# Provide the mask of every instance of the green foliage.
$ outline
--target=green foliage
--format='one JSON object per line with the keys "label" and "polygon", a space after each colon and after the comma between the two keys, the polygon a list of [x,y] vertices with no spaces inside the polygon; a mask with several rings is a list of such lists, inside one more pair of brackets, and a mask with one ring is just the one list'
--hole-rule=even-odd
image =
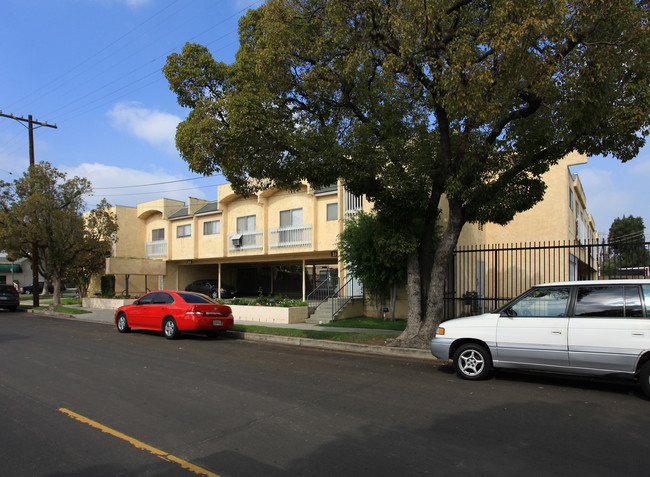
{"label": "green foliage", "polygon": [[[38,266],[41,274],[57,288],[65,276],[66,271],[77,258],[80,246],[84,239],[83,202],[83,195],[91,191],[91,185],[87,179],[76,177],[69,179],[46,161],[30,167],[26,173],[11,184],[1,183],[2,193],[0,197],[3,209],[0,213],[0,247],[13,257],[25,257],[32,261],[32,247],[38,250]],[[54,305],[58,305],[60,295],[55,290]]]}
{"label": "green foliage", "polygon": [[[420,289],[409,296],[409,309],[427,323],[425,333],[432,334],[442,314],[442,293],[447,265],[465,222],[504,224],[542,199],[545,189],[541,175],[570,152],[608,155],[627,162],[637,154],[650,128],[650,55],[649,12],[645,4],[633,0],[545,2],[511,1],[462,1],[270,0],[240,20],[240,46],[234,64],[216,63],[203,45],[187,44],[182,53],[169,56],[164,72],[181,105],[192,109],[176,131],[177,148],[192,170],[206,174],[222,172],[238,193],[247,194],[273,186],[292,189],[305,180],[315,187],[330,185],[340,179],[351,192],[368,196],[378,214],[406,237],[387,246],[417,245],[417,259],[409,258],[409,282]],[[447,226],[435,251],[432,245],[442,196],[448,198]],[[425,344],[431,336],[423,336],[419,344]]]}
{"label": "green foliage", "polygon": [[353,217],[346,220],[344,230],[339,236],[338,247],[341,260],[345,263],[349,272],[363,282],[364,286],[373,292],[381,294],[386,292],[392,284],[404,284],[406,280],[406,259],[413,252],[417,245],[412,238],[404,235],[401,231],[392,229],[387,221],[382,221],[377,214],[369,214],[360,212]]}
{"label": "green foliage", "polygon": [[248,299],[235,297],[229,300],[220,300],[217,302],[224,304],[247,306],[265,306],[288,307],[307,306],[307,303],[301,300],[293,299],[279,295],[272,297],[269,295],[264,295],[262,290],[260,287],[258,297],[254,299]]}
{"label": "green foliage", "polygon": [[610,226],[608,240],[610,247],[611,254],[608,266],[610,272],[615,272],[618,270],[626,268],[645,267],[650,265],[650,252],[646,249],[645,242],[645,227],[642,217],[624,216],[621,218],[616,218]]}
{"label": "green foliage", "polygon": [[80,296],[87,296],[89,286],[92,277],[103,272],[105,268],[106,258],[110,257],[113,246],[116,240],[118,228],[116,215],[110,211],[110,205],[104,198],[97,207],[86,214],[83,237],[76,245],[76,257],[65,270],[65,278],[69,281],[74,283],[78,289]]}
{"label": "green foliage", "polygon": [[115,275],[103,275],[100,279],[101,296],[107,297],[111,297],[115,296]]}

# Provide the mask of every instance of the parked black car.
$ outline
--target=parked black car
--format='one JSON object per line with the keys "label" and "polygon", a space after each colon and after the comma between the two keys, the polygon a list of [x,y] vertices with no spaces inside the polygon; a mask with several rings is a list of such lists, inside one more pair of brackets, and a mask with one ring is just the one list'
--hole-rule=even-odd
{"label": "parked black car", "polygon": [[[33,286],[31,285],[25,285],[22,289],[22,293],[25,294],[32,294]],[[43,292],[44,282],[39,282],[39,294]],[[54,287],[51,283],[48,287],[48,291],[49,293],[53,293]],[[61,291],[65,291],[66,289],[65,285],[62,282],[61,287]]]}
{"label": "parked black car", "polygon": [[13,285],[9,284],[0,284],[0,308],[5,308],[11,311],[15,311],[18,307],[20,303],[20,299],[19,294],[17,290]]}
{"label": "parked black car", "polygon": [[[186,287],[184,290],[198,293],[202,293],[215,299],[219,297],[218,290],[218,280],[214,279],[201,279],[193,282]],[[222,283],[221,288],[221,298],[233,298],[238,291],[233,287]]]}

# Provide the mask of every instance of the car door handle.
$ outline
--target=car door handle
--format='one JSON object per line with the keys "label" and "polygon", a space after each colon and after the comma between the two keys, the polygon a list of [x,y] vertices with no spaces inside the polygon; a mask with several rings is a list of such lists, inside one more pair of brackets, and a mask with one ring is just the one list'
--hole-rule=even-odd
{"label": "car door handle", "polygon": [[562,333],[562,331],[558,330],[553,330],[550,332],[554,335],[561,335]]}
{"label": "car door handle", "polygon": [[635,336],[643,336],[646,334],[643,332],[632,332],[632,335]]}

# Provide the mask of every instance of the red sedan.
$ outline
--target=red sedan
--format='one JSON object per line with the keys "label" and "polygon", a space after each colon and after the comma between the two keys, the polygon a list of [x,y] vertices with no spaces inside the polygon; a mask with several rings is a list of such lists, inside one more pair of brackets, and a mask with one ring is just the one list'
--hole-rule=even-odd
{"label": "red sedan", "polygon": [[173,339],[177,337],[181,331],[188,331],[192,330],[205,331],[209,337],[215,337],[223,330],[232,329],[234,320],[231,308],[225,305],[217,304],[205,295],[189,292],[159,290],[147,293],[129,305],[118,308],[115,315],[115,323],[119,332],[126,333],[132,328],[162,331],[166,338]]}

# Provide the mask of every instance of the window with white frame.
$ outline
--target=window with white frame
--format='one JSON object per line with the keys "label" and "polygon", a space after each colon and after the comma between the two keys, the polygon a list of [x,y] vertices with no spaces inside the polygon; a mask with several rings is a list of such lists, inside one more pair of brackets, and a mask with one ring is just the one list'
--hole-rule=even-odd
{"label": "window with white frame", "polygon": [[333,203],[327,204],[327,221],[338,220],[338,203],[334,202],[336,203]]}
{"label": "window with white frame", "polygon": [[153,229],[152,232],[152,241],[164,241],[165,239],[165,230],[164,228],[161,228],[157,229]]}
{"label": "window with white frame", "polygon": [[185,224],[187,225],[183,225],[177,226],[177,238],[187,237],[191,236],[191,224]]}
{"label": "window with white frame", "polygon": [[237,217],[237,233],[255,232],[256,228],[256,215],[251,215],[249,216]]}
{"label": "window with white frame", "polygon": [[213,220],[215,221],[210,221],[204,222],[203,229],[203,233],[204,235],[208,235],[219,234],[220,232],[220,220]]}

